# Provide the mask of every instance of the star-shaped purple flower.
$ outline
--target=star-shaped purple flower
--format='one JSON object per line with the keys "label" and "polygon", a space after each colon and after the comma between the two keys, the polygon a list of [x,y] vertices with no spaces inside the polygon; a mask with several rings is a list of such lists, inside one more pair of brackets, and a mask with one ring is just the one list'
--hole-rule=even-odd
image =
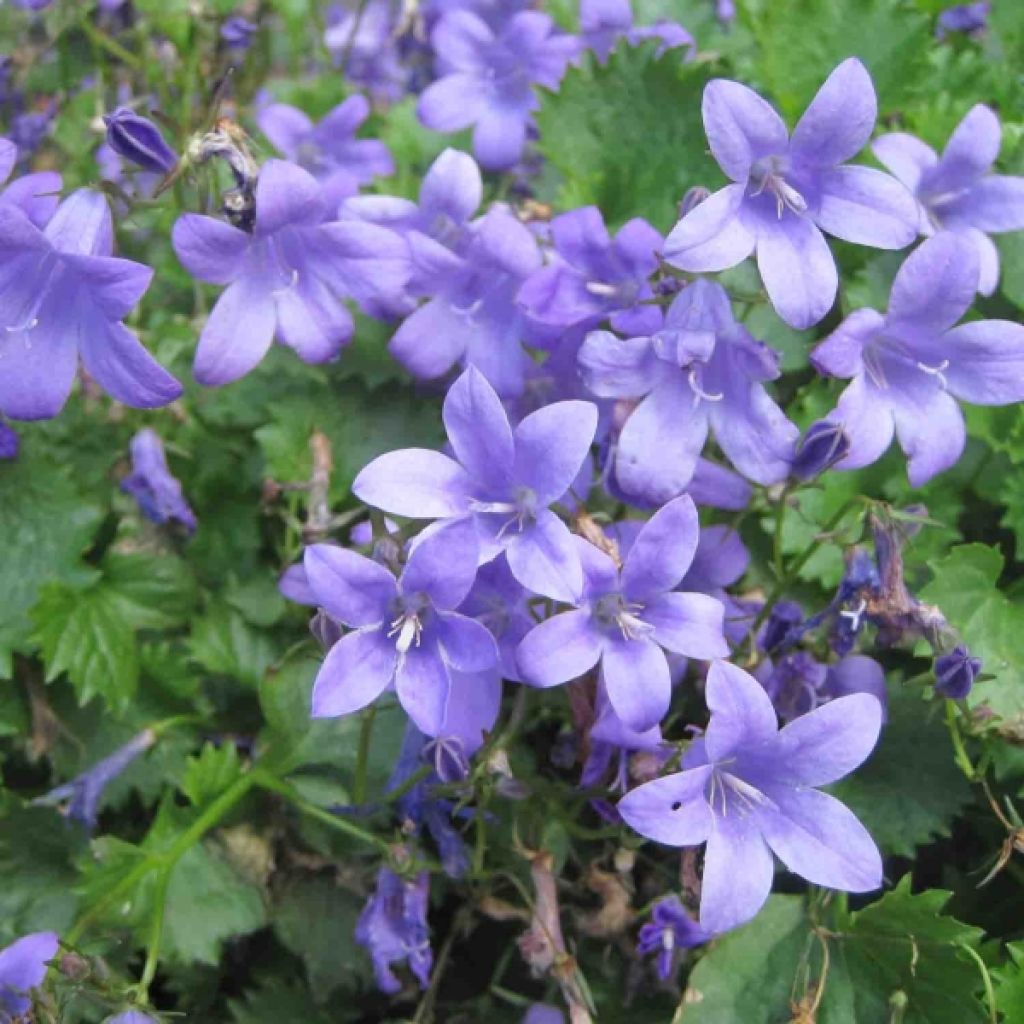
{"label": "star-shaped purple flower", "polygon": [[393,683],[401,705],[423,733],[438,737],[445,723],[453,671],[480,672],[498,663],[498,652],[494,639],[484,625],[454,611],[467,596],[476,575],[478,546],[473,522],[466,518],[428,528],[415,540],[398,580],[384,565],[334,545],[318,544],[306,548],[304,563],[308,582],[318,603],[333,619],[354,630],[331,647],[315,681],[312,700],[314,718],[350,714],[370,704]]}
{"label": "star-shaped purple flower", "polygon": [[387,304],[404,286],[408,277],[407,246],[399,236],[375,225],[350,221],[324,223],[329,212],[320,186],[308,171],[286,161],[270,160],[261,169],[257,185],[255,223],[252,235],[213,217],[185,213],[175,223],[171,239],[180,262],[199,280],[228,286],[218,299],[202,331],[193,368],[197,381],[210,386],[222,385],[246,375],[262,360],[275,338],[290,347],[306,362],[319,363],[334,358],[352,335],[354,321],[339,299],[349,295],[370,312],[377,303]]}
{"label": "star-shaped purple flower", "polygon": [[712,937],[686,912],[677,896],[673,895],[661,900],[654,906],[650,921],[642,926],[638,935],[637,952],[640,956],[656,954],[658,975],[663,980],[670,979],[677,967],[677,954],[679,950],[698,946],[707,942]]}
{"label": "star-shaped purple flower", "polygon": [[558,600],[574,602],[582,592],[583,576],[578,553],[568,528],[549,507],[566,495],[589,451],[597,425],[597,411],[590,402],[568,401],[553,403],[524,418],[513,431],[498,396],[479,371],[469,367],[451,387],[445,400],[443,414],[448,437],[456,458],[429,449],[405,449],[380,456],[363,469],[353,484],[353,491],[363,502],[397,516],[440,519],[471,517],[479,535],[481,564],[505,552],[512,574],[527,590]]}
{"label": "star-shaped purple flower", "polygon": [[193,532],[197,525],[195,515],[184,496],[180,482],[171,474],[160,437],[151,428],[143,428],[132,438],[131,445],[132,472],[121,481],[121,491],[133,495],[145,516],[155,523],[163,524],[173,520],[182,524],[189,533]]}
{"label": "star-shaped purple flower", "polygon": [[113,228],[109,208],[103,194],[82,188],[63,201],[41,232],[18,207],[0,203],[0,404],[0,413],[14,419],[36,420],[54,417],[63,407],[74,384],[79,358],[87,371],[112,397],[131,406],[147,408],[165,405],[181,395],[181,384],[155,361],[135,335],[121,323],[147,289],[153,270],[139,263],[113,257]]}
{"label": "star-shaped purple flower", "polygon": [[578,39],[555,31],[553,19],[537,10],[514,13],[496,33],[478,15],[461,9],[444,15],[431,34],[440,78],[425,89],[418,104],[419,117],[426,126],[440,132],[456,132],[474,125],[473,152],[481,164],[488,169],[503,170],[512,167],[521,157],[526,139],[526,130],[539,103],[534,90],[535,83],[556,90],[569,62],[578,50]]}
{"label": "star-shaped purple flower", "polygon": [[892,133],[880,136],[872,145],[873,154],[915,195],[919,205],[921,234],[929,236],[940,230],[949,230],[976,250],[980,269],[978,289],[984,295],[991,295],[999,280],[999,252],[987,235],[1024,229],[1024,177],[992,174],[991,169],[999,153],[1001,142],[1001,128],[998,118],[990,108],[979,103],[967,113],[950,137],[941,158],[925,143],[910,134]]}
{"label": "star-shaped purple flower", "polygon": [[[0,189],[0,205],[9,204],[20,208],[38,228],[43,228],[57,208],[62,181],[61,175],[53,170],[20,175]],[[8,139],[0,137],[0,185],[8,181],[17,163],[18,147]]]}
{"label": "star-shaped purple flower", "polygon": [[909,460],[908,473],[911,484],[918,487],[956,462],[965,446],[965,424],[956,399],[980,405],[1002,405],[1024,400],[1024,325],[1002,320],[977,320],[955,326],[971,305],[978,285],[978,260],[973,248],[964,246],[952,232],[940,232],[913,252],[902,265],[892,285],[887,314],[866,308],[855,311],[811,353],[812,363],[825,375],[852,379],[829,418],[842,425],[850,440],[850,453],[836,465],[841,469],[859,468],[880,459],[895,435]]}
{"label": "star-shaped purple flower", "polygon": [[719,600],[703,594],[676,592],[675,588],[688,570],[695,554],[698,536],[697,514],[692,499],[685,495],[664,506],[640,529],[619,571],[610,556],[580,537],[576,539],[585,579],[582,598],[575,609],[554,615],[534,628],[520,644],[516,659],[525,682],[547,688],[578,677],[600,662],[602,678],[613,710],[627,727],[640,732],[655,726],[667,713],[671,697],[671,678],[665,651],[706,660],[727,656],[729,649],[722,634],[724,610]]}
{"label": "star-shaped purple flower", "polygon": [[790,136],[780,116],[765,100],[739,82],[715,79],[705,87],[702,111],[711,152],[732,183],[698,205],[677,224],[666,240],[665,257],[670,264],[695,273],[731,268],[755,252],[759,271],[775,310],[791,327],[807,328],[821,320],[833,305],[838,285],[836,265],[822,232],[852,242],[884,249],[898,249],[910,244],[917,232],[917,212],[913,198],[899,182],[879,170],[845,164],[867,144],[877,117],[877,102],[871,78],[861,62],[852,57],[838,66],[825,82]]}
{"label": "star-shaped purple flower", "polygon": [[533,273],[520,289],[518,300],[530,316],[542,323],[564,328],[576,326],[595,326],[609,318],[612,326],[623,333],[641,334],[653,332],[660,326],[661,315],[656,306],[642,304],[654,296],[648,280],[657,268],[663,240],[657,231],[640,217],[626,223],[612,240],[598,208],[591,206],[568,212],[553,219],[549,227],[556,257],[549,265]]}
{"label": "star-shaped purple flower", "polygon": [[352,95],[315,123],[304,111],[288,104],[272,103],[259,111],[256,123],[274,146],[286,159],[303,167],[321,182],[328,207],[332,212],[343,199],[356,194],[360,186],[368,184],[376,177],[394,174],[394,163],[386,145],[377,139],[356,139],[356,132],[370,114],[370,103],[361,95]]}
{"label": "star-shaped purple flower", "polygon": [[47,963],[56,956],[58,949],[58,936],[52,932],[40,932],[27,935],[17,940],[0,951],[0,1020],[17,1019],[28,1013],[31,1007],[30,991],[42,985],[47,972]]}
{"label": "star-shaped purple flower", "polygon": [[665,502],[689,486],[710,429],[724,453],[741,473],[760,484],[776,483],[788,476],[794,443],[799,432],[765,390],[763,382],[779,377],[779,356],[734,320],[726,291],[712,281],[701,277],[683,289],[670,307],[663,326],[652,335],[621,340],[609,331],[591,332],[580,349],[579,360],[584,382],[596,396],[641,400],[620,431],[615,454],[615,479],[623,492],[649,502]]}
{"label": "star-shaped purple flower", "polygon": [[627,825],[648,838],[674,846],[696,846],[706,842],[699,925],[713,934],[738,926],[756,915],[770,893],[774,872],[773,851],[791,872],[817,885],[853,892],[871,892],[882,884],[882,860],[876,845],[857,818],[840,801],[815,789],[844,777],[866,760],[878,738],[883,716],[876,698],[863,693],[839,698],[801,717],[779,731],[772,703],[762,686],[745,671],[720,661],[709,670],[705,696],[712,716],[703,739],[695,742],[684,758],[685,770],[644,784],[626,795],[617,806]]}

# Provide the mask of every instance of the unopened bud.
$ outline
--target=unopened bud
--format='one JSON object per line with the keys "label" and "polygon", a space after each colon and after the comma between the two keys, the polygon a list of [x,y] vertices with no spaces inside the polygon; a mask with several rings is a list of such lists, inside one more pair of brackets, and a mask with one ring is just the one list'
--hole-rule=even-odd
{"label": "unopened bud", "polygon": [[967,696],[982,668],[982,661],[971,655],[969,649],[964,645],[957,645],[953,650],[938,656],[934,661],[935,689],[939,695],[952,699],[961,699]]}
{"label": "unopened bud", "polygon": [[850,438],[841,425],[827,420],[822,420],[812,424],[798,445],[791,466],[791,475],[797,480],[806,482],[816,477],[839,462],[850,453]]}
{"label": "unopened bud", "polygon": [[144,170],[159,174],[169,174],[177,166],[178,158],[166,141],[155,123],[123,106],[103,118],[106,127],[108,143],[116,153]]}

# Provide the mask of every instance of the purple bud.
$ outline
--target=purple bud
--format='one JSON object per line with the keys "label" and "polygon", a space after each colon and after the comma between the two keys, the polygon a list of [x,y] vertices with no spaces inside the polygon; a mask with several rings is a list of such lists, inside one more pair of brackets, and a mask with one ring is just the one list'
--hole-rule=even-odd
{"label": "purple bud", "polygon": [[15,430],[5,423],[0,423],[0,460],[11,460],[16,458],[18,454],[20,444],[19,437]]}
{"label": "purple bud", "polygon": [[791,474],[795,479],[805,482],[813,479],[846,457],[850,450],[850,440],[842,425],[825,420],[813,423],[798,444],[791,465]]}
{"label": "purple bud", "polygon": [[253,38],[258,30],[258,26],[254,23],[241,16],[235,15],[226,19],[220,30],[220,37],[230,49],[245,50],[251,45]]}
{"label": "purple bud", "polygon": [[758,639],[759,646],[765,652],[769,653],[781,646],[787,639],[792,629],[803,620],[803,612],[799,605],[790,601],[780,601],[772,609],[760,632]]}
{"label": "purple bud", "polygon": [[433,767],[436,774],[443,784],[452,784],[464,781],[469,775],[470,765],[462,743],[457,737],[437,738],[423,747],[423,756]]}
{"label": "purple bud", "polygon": [[953,650],[937,657],[934,662],[935,690],[941,696],[952,699],[961,699],[967,696],[982,668],[982,660],[972,656],[966,645],[957,645]]}
{"label": "purple bud", "polygon": [[112,114],[103,116],[107,129],[107,140],[112,149],[121,156],[147,171],[159,174],[168,174],[177,166],[178,158],[163,137],[158,127],[150,120],[125,107],[120,107]]}

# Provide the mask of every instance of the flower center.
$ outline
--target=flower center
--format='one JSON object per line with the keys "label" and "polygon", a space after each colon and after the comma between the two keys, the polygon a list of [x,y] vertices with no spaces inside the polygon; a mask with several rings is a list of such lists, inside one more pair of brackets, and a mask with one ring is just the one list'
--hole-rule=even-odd
{"label": "flower center", "polygon": [[703,389],[701,369],[697,366],[692,366],[689,371],[688,376],[688,382],[694,396],[693,401],[693,408],[696,409],[702,400],[709,402],[718,402],[723,400],[724,396],[723,392],[709,392]]}
{"label": "flower center", "polygon": [[778,218],[781,219],[787,209],[798,215],[805,213],[808,207],[807,201],[799,191],[786,181],[787,163],[782,157],[767,157],[756,162],[751,171],[751,181],[755,188],[751,195],[755,197],[767,192],[775,198]]}
{"label": "flower center", "polygon": [[499,539],[514,526],[520,532],[535,518],[537,510],[537,496],[533,489],[524,486],[516,489],[510,501],[490,501],[474,500],[470,502],[470,511],[480,514],[493,514],[507,517],[507,520],[501,527],[497,535]]}
{"label": "flower center", "polygon": [[774,803],[762,792],[754,786],[736,775],[716,767],[711,775],[708,794],[708,802],[713,812],[725,817],[731,814],[737,817],[744,817],[762,806],[775,807]]}
{"label": "flower center", "polygon": [[618,629],[625,640],[634,640],[648,636],[654,632],[654,627],[640,618],[643,605],[626,601],[623,595],[616,593],[605,595],[598,600],[594,609],[594,615],[599,624],[606,629]]}

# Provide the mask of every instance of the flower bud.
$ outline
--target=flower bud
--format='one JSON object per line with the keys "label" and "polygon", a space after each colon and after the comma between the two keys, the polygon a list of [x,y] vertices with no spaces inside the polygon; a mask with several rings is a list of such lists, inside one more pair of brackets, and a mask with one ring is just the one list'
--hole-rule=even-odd
{"label": "flower bud", "polygon": [[816,477],[846,457],[850,450],[850,440],[842,425],[824,419],[811,425],[799,443],[791,464],[791,475],[797,480],[806,482]]}
{"label": "flower bud", "polygon": [[107,129],[107,140],[112,149],[122,157],[147,171],[162,175],[170,173],[177,166],[178,158],[163,137],[159,129],[153,122],[122,106],[103,119]]}
{"label": "flower bud", "polygon": [[760,632],[758,639],[759,646],[765,653],[770,653],[779,647],[787,640],[791,630],[803,620],[803,612],[799,605],[791,601],[779,601],[772,609]]}
{"label": "flower bud", "polygon": [[982,661],[971,655],[969,649],[964,645],[957,645],[953,650],[938,656],[934,661],[935,690],[939,695],[952,699],[961,699],[967,696],[982,668]]}
{"label": "flower bud", "polygon": [[220,30],[220,37],[229,49],[243,51],[249,48],[258,30],[258,25],[239,15],[233,15],[224,22]]}

